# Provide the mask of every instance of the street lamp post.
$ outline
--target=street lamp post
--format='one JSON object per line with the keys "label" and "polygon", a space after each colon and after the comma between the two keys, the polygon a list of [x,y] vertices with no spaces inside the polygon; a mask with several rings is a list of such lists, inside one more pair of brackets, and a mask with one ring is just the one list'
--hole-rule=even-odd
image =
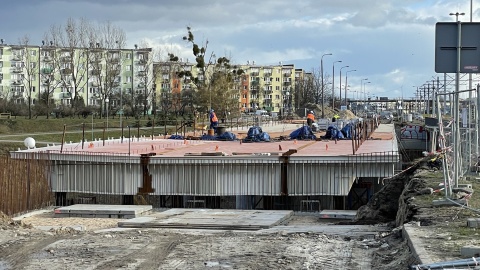
{"label": "street lamp post", "polygon": [[[346,66],[344,66],[340,68],[340,74],[339,89],[339,109],[341,106],[342,100],[341,89],[342,91],[342,86],[341,82],[342,78],[342,69],[345,68],[349,67],[348,65]],[[345,87],[346,89],[346,86]]]}
{"label": "street lamp post", "polygon": [[108,132],[108,113],[109,101],[108,96],[105,100],[106,106],[106,128]]}
{"label": "street lamp post", "polygon": [[322,118],[324,118],[324,80],[323,63],[323,57],[328,55],[332,55],[332,53],[326,53],[328,54],[323,54],[321,58],[321,93],[322,97],[321,95],[322,114]]}
{"label": "street lamp post", "polygon": [[[364,81],[366,81],[369,79],[367,78],[363,78],[365,79],[361,79],[361,87],[360,91],[359,95],[360,93],[360,97],[361,99],[363,94],[363,98],[364,96]],[[365,110],[365,98],[362,99],[364,100],[363,102],[363,106]]]}
{"label": "street lamp post", "polygon": [[333,66],[332,75],[332,109],[336,108],[335,107],[335,103],[334,90],[335,85],[334,81],[335,77],[335,63],[340,63],[343,61],[339,60],[338,61],[334,61],[332,65]]}
{"label": "street lamp post", "polygon": [[281,96],[279,109],[282,119],[284,119],[284,109],[283,92],[283,65],[281,61],[279,62],[280,70],[280,98]]}
{"label": "street lamp post", "polygon": [[[346,79],[345,80],[345,86],[344,93],[345,101],[345,105],[347,108],[348,109],[347,87],[348,83],[348,74],[349,72],[353,72],[357,70],[349,70],[345,72]],[[340,99],[340,102],[342,105],[341,101]]]}
{"label": "street lamp post", "polygon": [[[119,115],[120,119],[120,128],[123,128],[122,118],[123,112],[123,90],[120,86],[119,90],[120,88],[120,117]],[[123,133],[122,136],[123,138]]]}
{"label": "street lamp post", "polygon": [[372,83],[370,81],[366,81],[365,83],[364,81],[364,109],[366,113],[368,107],[367,107],[368,105],[367,100],[368,102],[367,97],[366,84]]}

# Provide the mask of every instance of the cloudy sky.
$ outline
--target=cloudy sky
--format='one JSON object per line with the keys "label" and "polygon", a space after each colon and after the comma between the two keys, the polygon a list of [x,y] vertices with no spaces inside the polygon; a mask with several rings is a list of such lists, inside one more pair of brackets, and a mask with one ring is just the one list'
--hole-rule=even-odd
{"label": "cloudy sky", "polygon": [[258,65],[292,64],[307,71],[319,70],[322,55],[332,53],[323,57],[324,71],[332,75],[334,61],[343,61],[335,64],[335,86],[337,92],[340,81],[339,72],[342,68],[342,84],[345,84],[345,71],[356,70],[348,72],[348,84],[352,95],[357,95],[355,91],[360,92],[362,79],[369,79],[364,90],[374,96],[413,98],[418,87],[437,77],[443,80],[443,74],[435,74],[435,22],[454,22],[456,18],[448,13],[465,12],[459,19],[466,22],[470,21],[470,5],[473,1],[473,21],[480,20],[480,0],[261,0],[65,0],[16,0],[2,2],[0,36],[8,44],[18,44],[19,38],[29,35],[32,44],[40,44],[44,33],[53,25],[64,25],[68,18],[84,18],[100,25],[108,21],[126,32],[128,47],[146,40],[152,46],[162,48],[162,52],[172,52],[184,58],[193,59],[190,46],[182,40],[188,26],[192,27],[197,43],[208,40],[208,50],[219,56],[227,55],[236,63],[243,64],[253,60]]}

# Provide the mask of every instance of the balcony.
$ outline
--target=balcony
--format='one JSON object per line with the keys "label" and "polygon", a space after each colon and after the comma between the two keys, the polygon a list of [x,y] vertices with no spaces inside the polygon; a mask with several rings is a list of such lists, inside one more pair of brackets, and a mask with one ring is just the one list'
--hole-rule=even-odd
{"label": "balcony", "polygon": [[259,72],[252,72],[251,71],[250,76],[259,76]]}
{"label": "balcony", "polygon": [[72,73],[71,69],[67,68],[64,68],[60,70],[60,73],[63,75],[71,74]]}
{"label": "balcony", "polygon": [[53,69],[51,68],[42,68],[41,71],[42,74],[51,74],[53,71]]}
{"label": "balcony", "polygon": [[95,76],[101,75],[100,74],[100,70],[96,69],[90,71],[90,75]]}
{"label": "balcony", "polygon": [[12,85],[22,85],[23,84],[22,80],[12,80],[11,84],[12,82]]}
{"label": "balcony", "polygon": [[12,97],[16,99],[19,98],[23,98],[24,96],[23,92],[19,91],[13,91],[12,93]]}
{"label": "balcony", "polygon": [[47,62],[49,62],[53,60],[52,57],[48,56],[43,56],[42,59],[42,61]]}
{"label": "balcony", "polygon": [[23,55],[21,54],[13,54],[12,56],[12,60],[15,61],[21,61],[23,59]]}
{"label": "balcony", "polygon": [[22,67],[18,67],[14,66],[12,68],[11,66],[11,71],[14,73],[19,73],[23,72],[23,68]]}
{"label": "balcony", "polygon": [[118,64],[120,62],[120,58],[118,57],[114,57],[110,59],[109,58],[109,62],[113,64]]}
{"label": "balcony", "polygon": [[59,98],[62,99],[71,99],[72,97],[71,93],[69,92],[63,92],[59,93]]}

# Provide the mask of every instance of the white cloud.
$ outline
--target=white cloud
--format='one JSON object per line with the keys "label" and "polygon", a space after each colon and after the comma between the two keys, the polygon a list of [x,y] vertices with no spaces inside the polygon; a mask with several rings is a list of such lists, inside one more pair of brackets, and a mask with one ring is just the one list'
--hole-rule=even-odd
{"label": "white cloud", "polygon": [[[248,60],[254,60],[259,64],[275,64],[281,61],[294,64],[306,70],[318,67],[321,55],[327,51],[334,54],[324,59],[325,70],[331,70],[332,61],[339,60],[357,70],[351,79],[352,87],[358,87],[362,78],[370,78],[369,89],[388,95],[397,95],[402,84],[404,92],[413,92],[413,85],[420,85],[434,76],[434,30],[436,21],[455,21],[454,16],[448,16],[452,12],[464,12],[468,15],[461,16],[462,21],[469,21],[469,1],[447,0],[344,0],[340,1],[322,0],[305,0],[293,2],[284,0],[240,1],[210,0],[206,1],[188,0],[165,1],[145,0],[128,1],[124,0],[50,0],[38,1],[16,0],[3,3],[0,16],[9,25],[3,27],[0,36],[9,43],[13,43],[26,34],[31,36],[32,41],[40,44],[43,34],[54,24],[64,24],[69,17],[78,18],[83,17],[100,23],[109,21],[127,32],[127,42],[130,47],[144,40],[166,52],[172,52],[183,58],[193,59],[190,46],[181,39],[186,33],[186,26],[192,26],[197,42],[210,41],[209,50],[219,55],[230,55],[236,62],[244,63]],[[480,19],[480,1],[474,0],[474,21]]]}

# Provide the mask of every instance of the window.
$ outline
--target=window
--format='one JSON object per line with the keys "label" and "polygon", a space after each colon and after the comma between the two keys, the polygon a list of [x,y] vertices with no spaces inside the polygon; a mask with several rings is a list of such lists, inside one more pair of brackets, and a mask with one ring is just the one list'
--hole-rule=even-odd
{"label": "window", "polygon": [[127,70],[125,71],[131,71],[132,69],[132,65],[127,65],[125,69]]}
{"label": "window", "polygon": [[35,92],[36,91],[36,87],[34,86],[33,86],[29,89],[31,89],[31,92]]}
{"label": "window", "polygon": [[30,50],[30,55],[32,56],[36,56],[36,50]]}
{"label": "window", "polygon": [[131,76],[127,76],[126,78],[126,82],[128,83],[132,83],[132,77]]}

